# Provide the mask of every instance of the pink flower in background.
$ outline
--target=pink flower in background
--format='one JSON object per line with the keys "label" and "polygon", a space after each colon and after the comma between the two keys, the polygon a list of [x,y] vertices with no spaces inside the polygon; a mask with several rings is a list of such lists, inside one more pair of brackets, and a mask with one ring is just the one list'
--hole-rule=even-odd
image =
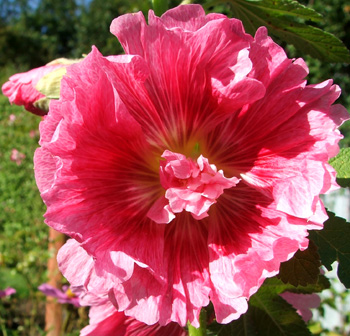
{"label": "pink flower in background", "polygon": [[308,322],[312,317],[312,311],[309,309],[319,307],[321,301],[320,297],[316,294],[315,293],[311,294],[302,294],[289,292],[285,292],[279,295],[284,299],[296,309],[298,314],[302,317],[305,322]]}
{"label": "pink flower in background", "polygon": [[31,130],[29,133],[30,138],[35,138],[38,134],[37,130]]}
{"label": "pink flower in background", "polygon": [[11,125],[15,122],[16,118],[17,117],[13,114],[10,114],[9,117],[9,124]]}
{"label": "pink flower in background", "polygon": [[349,116],[341,105],[332,105],[341,92],[331,80],[315,85],[306,85],[307,67],[302,59],[289,60],[284,51],[267,36],[266,28],[260,28],[254,38],[245,33],[241,22],[218,14],[206,15],[199,4],[172,8],[159,19],[150,11],[147,25],[142,13],[123,15],[114,20],[110,28],[123,45],[126,55],[103,57],[96,48],[81,62],[68,68],[68,75],[62,79],[60,100],[51,102],[50,111],[40,126],[41,140],[35,155],[35,176],[43,199],[47,206],[46,224],[76,239],[68,241],[59,256],[60,269],[73,286],[83,286],[85,291],[99,295],[107,293],[117,310],[144,323],[165,325],[173,321],[185,326],[188,320],[197,327],[200,309],[212,302],[218,323],[228,323],[246,311],[248,298],[256,292],[266,278],[278,274],[280,263],[291,258],[298,249],[304,250],[308,247],[307,230],[320,229],[327,216],[318,195],[336,188],[334,169],[326,161],[337,153],[340,134],[337,128]]}
{"label": "pink flower in background", "polygon": [[16,290],[13,288],[9,287],[3,290],[0,290],[0,298],[4,297],[9,296],[16,293]]}
{"label": "pink flower in background", "polygon": [[47,111],[35,106],[38,101],[46,97],[44,94],[40,93],[36,87],[38,83],[43,77],[48,75],[61,68],[65,68],[74,62],[63,59],[58,59],[44,66],[25,72],[16,74],[10,77],[8,82],[5,83],[2,87],[3,94],[8,97],[11,104],[23,105],[26,110],[41,116],[47,114]]}
{"label": "pink flower in background", "polygon": [[80,307],[79,298],[79,297],[74,294],[70,289],[69,286],[63,286],[61,290],[52,286],[48,284],[44,283],[38,287],[39,290],[47,296],[53,297],[57,299],[58,302],[63,304],[68,303],[66,304],[71,304],[77,307]]}
{"label": "pink flower in background", "polygon": [[12,149],[10,157],[10,160],[16,162],[17,165],[21,165],[23,160],[24,160],[26,156],[22,153],[18,151],[18,150],[14,148],[15,149]]}

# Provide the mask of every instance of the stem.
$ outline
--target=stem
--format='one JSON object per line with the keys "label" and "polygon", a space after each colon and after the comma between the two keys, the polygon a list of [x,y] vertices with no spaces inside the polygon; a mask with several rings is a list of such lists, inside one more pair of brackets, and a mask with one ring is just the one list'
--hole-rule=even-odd
{"label": "stem", "polygon": [[203,308],[201,311],[199,319],[200,324],[199,328],[196,328],[189,323],[188,322],[187,328],[188,326],[188,332],[189,336],[205,336],[207,335],[206,331],[207,313],[205,309]]}
{"label": "stem", "polygon": [[5,327],[3,322],[1,319],[1,330],[4,336],[8,336],[6,329],[6,327]]}
{"label": "stem", "polygon": [[[48,248],[51,253],[51,255],[48,261],[48,284],[56,288],[60,288],[61,283],[63,278],[58,268],[57,261],[57,253],[60,247],[62,247],[65,241],[65,236],[51,228],[49,228],[49,241]],[[45,325],[45,328],[47,332],[47,336],[60,336],[62,333],[62,305],[56,301],[57,300],[51,297],[47,297],[46,300]]]}
{"label": "stem", "polygon": [[1,310],[0,321],[0,325],[3,336],[8,336],[6,329],[5,319],[4,321],[1,316],[5,316],[5,314],[4,314],[2,306],[0,305]]}
{"label": "stem", "polygon": [[157,16],[161,16],[163,13],[167,11],[169,7],[168,6],[168,0],[152,0],[153,9],[154,11]]}
{"label": "stem", "polygon": [[66,316],[64,320],[62,328],[62,332],[67,332],[67,327],[70,321],[71,316],[71,312],[69,308],[67,309],[66,310]]}

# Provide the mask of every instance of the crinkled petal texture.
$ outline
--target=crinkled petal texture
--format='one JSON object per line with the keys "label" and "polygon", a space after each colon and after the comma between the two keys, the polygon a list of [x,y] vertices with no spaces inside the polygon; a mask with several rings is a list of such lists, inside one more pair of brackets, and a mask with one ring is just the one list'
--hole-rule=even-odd
{"label": "crinkled petal texture", "polygon": [[[118,312],[111,302],[107,301],[104,305],[96,306],[91,307],[89,315],[90,319],[90,325],[81,330],[80,336],[165,336],[163,335],[172,336],[186,336],[187,332],[176,323],[172,322],[165,326],[161,326],[158,324],[148,325],[139,321],[134,318],[126,316],[123,312]],[[96,315],[101,317],[101,321],[96,319]]]}
{"label": "crinkled petal texture", "polygon": [[126,316],[123,312],[119,312],[108,298],[98,298],[98,299],[90,297],[90,298],[84,300],[86,305],[91,305],[89,313],[89,325],[82,329],[80,333],[81,336],[165,336],[163,335],[172,336],[186,336],[187,332],[180,326],[176,323],[172,322],[165,326],[161,326],[157,323],[152,325],[148,325],[139,321],[132,317]]}
{"label": "crinkled petal texture", "polygon": [[254,38],[245,33],[240,21],[215,14],[206,15],[200,5],[188,5],[172,9],[159,18],[150,12],[147,25],[142,13],[124,15],[114,20],[110,28],[123,45],[127,55],[103,57],[96,48],[79,64],[71,66],[62,81],[60,101],[51,102],[50,111],[40,126],[41,135],[40,146],[35,155],[35,171],[38,187],[47,206],[46,223],[76,240],[77,248],[69,241],[64,249],[60,263],[62,271],[72,284],[80,284],[87,292],[102,296],[107,292],[116,309],[149,325],[159,322],[163,326],[173,321],[185,326],[187,320],[197,327],[201,307],[213,302],[218,322],[227,323],[238,317],[247,310],[247,300],[267,278],[276,274],[281,263],[291,258],[298,249],[307,249],[307,229],[320,229],[327,216],[318,195],[337,187],[334,170],[327,164],[328,159],[337,154],[340,134],[337,128],[349,115],[341,105],[332,105],[341,92],[330,80],[317,85],[306,85],[307,68],[303,61],[288,59],[283,50],[268,37],[265,28],[260,28]]}
{"label": "crinkled petal texture", "polygon": [[21,73],[16,74],[10,77],[8,82],[4,83],[2,87],[3,94],[8,97],[10,102],[17,105],[23,105],[26,110],[41,116],[46,114],[47,112],[40,109],[34,106],[34,103],[40,99],[45,97],[45,95],[41,93],[35,88],[40,79],[46,75],[58,69],[63,67],[67,67],[67,65],[61,64],[52,64],[33,69],[27,72]]}
{"label": "crinkled petal texture", "polygon": [[88,326],[81,330],[80,335],[83,336],[165,336],[163,335],[172,336],[186,336],[187,332],[176,323],[172,322],[165,326],[161,326],[158,324],[148,325],[139,321],[134,318],[126,316],[123,312],[118,312],[114,306],[110,301],[106,300],[106,303],[96,306],[92,306],[89,313],[90,323]]}
{"label": "crinkled petal texture", "polygon": [[[88,280],[89,284],[99,281],[93,265],[93,259],[75,240],[70,239],[59,252],[57,257],[60,268],[64,272],[71,283],[71,290],[76,294],[80,304],[84,306],[90,306],[89,317],[89,325],[82,329],[80,333],[81,336],[162,336],[186,336],[187,332],[176,323],[172,322],[165,326],[161,326],[157,323],[152,325],[148,325],[139,321],[132,317],[126,316],[123,312],[119,312],[108,297],[108,291],[103,291],[103,287],[108,288],[107,282],[102,279],[99,293],[93,292],[94,286],[91,288],[84,288],[84,284]],[[51,295],[51,291],[46,291],[47,295]],[[46,287],[39,290],[46,290]]]}

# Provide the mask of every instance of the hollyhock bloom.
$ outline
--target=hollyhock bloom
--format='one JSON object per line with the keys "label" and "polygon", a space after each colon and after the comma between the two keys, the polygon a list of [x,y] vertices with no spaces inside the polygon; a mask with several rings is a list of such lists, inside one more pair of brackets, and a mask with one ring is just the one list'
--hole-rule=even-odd
{"label": "hollyhock bloom", "polygon": [[79,297],[74,294],[70,289],[69,286],[63,286],[61,290],[52,286],[48,284],[44,283],[39,286],[38,289],[47,296],[50,296],[56,298],[58,302],[63,304],[68,303],[66,304],[71,304],[77,307],[80,307],[79,298]]}
{"label": "hollyhock bloom", "polygon": [[302,294],[289,292],[285,292],[279,295],[296,309],[298,314],[302,317],[305,322],[308,322],[312,317],[312,313],[311,308],[318,308],[321,302],[320,296],[314,293],[310,294]]}
{"label": "hollyhock bloom", "polygon": [[8,82],[4,83],[2,87],[3,94],[8,97],[11,104],[13,103],[17,105],[23,105],[26,110],[41,116],[47,114],[47,110],[43,110],[42,108],[38,107],[36,103],[42,99],[47,97],[36,89],[36,87],[39,81],[44,77],[55,72],[59,74],[60,78],[62,77],[64,72],[57,72],[58,69],[64,69],[71,64],[77,62],[64,59],[58,59],[51,62],[42,67],[36,68],[26,72],[16,74],[10,77]]}
{"label": "hollyhock bloom", "polygon": [[12,295],[12,294],[16,293],[16,290],[13,288],[9,287],[3,290],[0,290],[0,298]]}
{"label": "hollyhock bloom", "polygon": [[26,156],[22,153],[17,150],[18,149],[13,148],[11,152],[10,159],[11,161],[16,162],[17,165],[21,165],[23,160],[24,160]]}
{"label": "hollyhock bloom", "polygon": [[218,14],[206,15],[199,4],[173,8],[159,18],[150,11],[147,25],[142,13],[122,15],[112,22],[111,29],[123,45],[126,55],[103,57],[96,48],[80,63],[69,67],[62,81],[60,100],[51,102],[50,111],[40,125],[41,147],[35,153],[35,176],[43,199],[47,206],[46,224],[74,238],[63,247],[59,257],[60,268],[73,287],[82,285],[85,291],[99,295],[107,292],[116,309],[147,324],[159,323],[163,326],[173,321],[185,326],[187,320],[197,327],[201,308],[212,302],[218,323],[228,323],[246,311],[248,298],[256,292],[266,278],[278,274],[280,263],[291,258],[298,249],[304,250],[308,247],[307,230],[320,229],[327,216],[318,195],[336,188],[335,171],[326,161],[337,153],[340,134],[337,128],[349,115],[341,105],[333,105],[341,90],[329,80],[318,85],[307,85],[305,80],[308,70],[303,60],[289,60],[284,51],[268,37],[266,28],[260,28],[254,37],[245,33],[241,21]]}

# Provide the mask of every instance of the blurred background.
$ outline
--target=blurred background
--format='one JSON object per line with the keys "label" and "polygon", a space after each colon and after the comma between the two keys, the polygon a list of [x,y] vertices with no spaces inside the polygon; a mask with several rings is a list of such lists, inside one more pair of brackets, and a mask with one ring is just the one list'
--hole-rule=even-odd
{"label": "blurred background", "polygon": [[[38,290],[39,286],[47,281],[47,261],[51,253],[48,249],[48,227],[42,222],[45,209],[34,181],[32,160],[39,138],[38,124],[41,118],[24,111],[21,107],[9,105],[7,97],[0,94],[0,290],[10,287],[16,288],[16,293],[9,296],[0,298],[0,335],[9,336],[30,336],[45,335],[45,295]],[[128,12],[142,11],[146,14],[152,2],[139,0],[67,0],[63,1],[47,0],[0,0],[0,85],[6,82],[11,75],[43,65],[59,57],[79,58],[91,51],[91,45],[96,45],[104,55],[118,54],[123,52],[118,40],[108,30],[113,18]],[[318,316],[309,325],[314,335],[349,335],[350,316],[347,291],[335,284],[324,299],[324,303],[315,316]],[[350,5],[348,0],[310,0],[301,2],[313,8],[324,16],[324,21],[318,26],[337,36],[350,48]],[[343,93],[339,101],[350,111],[350,66],[342,63],[331,64],[319,61],[301,53],[293,47],[281,43],[291,57],[304,57],[310,68],[309,82],[314,83],[331,78],[341,86]],[[66,302],[63,306],[63,335],[70,336],[79,335],[79,330],[88,323],[86,308],[78,308]],[[331,208],[339,207],[335,211],[349,220],[349,194],[342,190],[343,194],[325,200]],[[219,11],[230,16],[232,4],[228,3],[217,6],[200,1],[208,10]],[[348,123],[341,129],[345,136],[340,146],[347,148],[350,144],[350,127]],[[342,312],[331,318],[338,322],[332,324],[324,322],[325,315],[329,309]],[[180,1],[171,1],[170,8],[178,5]]]}

